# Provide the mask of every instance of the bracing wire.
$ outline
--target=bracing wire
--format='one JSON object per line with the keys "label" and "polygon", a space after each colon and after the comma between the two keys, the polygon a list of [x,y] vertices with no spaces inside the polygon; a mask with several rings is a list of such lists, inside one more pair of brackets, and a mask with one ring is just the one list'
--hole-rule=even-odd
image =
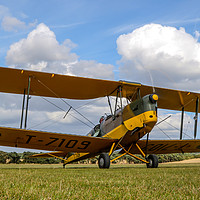
{"label": "bracing wire", "polygon": [[160,128],[157,126],[156,127],[163,133],[171,140],[171,137]]}
{"label": "bracing wire", "polygon": [[100,100],[104,98],[105,97],[100,97],[102,98],[98,98],[84,104],[77,107],[75,108],[77,109],[81,109],[86,106],[94,103],[95,102]]}
{"label": "bracing wire", "polygon": [[[101,98],[96,99],[86,103],[75,108],[77,109],[81,109],[90,104],[92,104],[97,101],[101,100],[101,99],[105,97],[101,97]],[[60,114],[62,115],[59,115],[53,118],[54,119],[49,119],[33,126],[29,128],[33,128],[39,126],[48,122],[57,118],[59,118],[64,114]],[[58,106],[54,103],[45,98],[41,96],[40,96],[42,99],[53,105],[59,109],[65,112],[66,112],[65,110]],[[76,119],[79,121],[84,124],[85,124],[82,120]],[[92,128],[94,128],[90,126],[88,125],[87,125],[88,127]],[[70,115],[75,118],[73,115],[69,114]],[[42,127],[45,128],[49,126],[44,126],[46,127]]]}
{"label": "bracing wire", "polygon": [[[41,98],[54,106],[62,111],[66,113],[66,111],[52,102],[43,97],[40,96]],[[74,118],[85,125],[91,128],[94,128],[83,121],[73,115],[69,113],[67,114],[71,116]],[[50,121],[51,119],[47,120],[46,121],[39,124],[35,125],[29,128],[33,128],[38,126],[44,123],[46,123]],[[54,117],[56,118],[61,117],[59,116],[61,115]]]}
{"label": "bracing wire", "polygon": [[[193,121],[189,120],[188,120],[186,128],[186,131],[184,132],[187,132],[191,134],[192,135],[193,134],[193,130],[192,126],[194,125],[194,121],[192,120]],[[193,113],[188,113],[190,119],[194,118],[193,117],[193,115],[192,117]]]}
{"label": "bracing wire", "polygon": [[63,111],[66,112],[66,111],[52,102],[45,98],[41,96],[40,95],[41,98],[54,106]]}
{"label": "bracing wire", "polygon": [[157,123],[155,126],[157,126],[168,119],[169,117],[170,119],[171,115],[167,116],[166,118],[162,119],[159,117],[161,120],[158,122]]}
{"label": "bracing wire", "polygon": [[38,79],[36,79],[38,82],[46,88],[58,98],[62,101],[67,105],[70,107],[81,116],[86,120],[89,122],[94,126],[96,125],[92,122],[82,114],[76,109],[63,99],[64,98],[59,97],[59,95],[58,95],[52,90],[42,82]]}
{"label": "bracing wire", "polygon": [[[180,129],[167,122],[166,120],[162,122],[164,122],[167,123],[170,126],[177,130],[180,131]],[[192,137],[187,134],[185,132],[182,133],[192,139]],[[158,127],[160,129],[158,126],[155,126]],[[161,119],[161,118],[159,117]],[[162,121],[162,120],[161,120]],[[162,131],[163,132],[163,131]]]}
{"label": "bracing wire", "polygon": [[61,117],[63,114],[62,115],[58,115],[51,119],[49,119],[40,123],[37,124],[33,126],[28,129],[29,130],[33,128],[37,127],[43,124],[45,124],[52,120],[54,120]]}

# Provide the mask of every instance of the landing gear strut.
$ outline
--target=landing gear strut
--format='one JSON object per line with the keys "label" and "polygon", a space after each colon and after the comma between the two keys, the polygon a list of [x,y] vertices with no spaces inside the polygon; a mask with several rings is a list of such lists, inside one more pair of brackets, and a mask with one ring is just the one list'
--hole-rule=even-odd
{"label": "landing gear strut", "polygon": [[66,164],[64,162],[63,167],[64,169]]}
{"label": "landing gear strut", "polygon": [[147,166],[147,168],[157,168],[158,166],[158,159],[156,155],[151,154],[151,156],[150,154],[147,158],[147,161],[150,162],[146,164]]}
{"label": "landing gear strut", "polygon": [[99,168],[109,168],[110,166],[110,157],[107,153],[104,153],[100,154],[98,161]]}

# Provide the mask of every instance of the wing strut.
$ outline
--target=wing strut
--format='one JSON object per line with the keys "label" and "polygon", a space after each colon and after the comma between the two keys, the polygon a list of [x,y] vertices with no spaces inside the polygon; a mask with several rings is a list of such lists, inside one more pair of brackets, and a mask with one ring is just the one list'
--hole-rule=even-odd
{"label": "wing strut", "polygon": [[[119,86],[117,89],[117,93],[115,105],[114,116],[113,117],[115,120],[117,109],[117,107],[118,105],[121,110],[123,106],[122,103],[122,86]],[[120,98],[120,107],[118,104],[118,98]]]}
{"label": "wing strut", "polygon": [[[150,162],[147,160],[145,160],[139,157],[134,155],[131,153],[130,152],[131,149],[133,145],[132,143],[128,149],[127,151],[120,143],[119,146],[124,150],[122,151],[126,152],[117,157],[111,160],[111,162],[112,162],[127,154],[135,158],[136,159],[148,164]],[[139,146],[140,145],[136,144],[135,145],[143,157],[146,158],[146,156],[142,150]]]}
{"label": "wing strut", "polygon": [[26,93],[26,89],[24,89],[23,101],[22,106],[21,118],[20,129],[22,129],[23,123],[24,110],[25,102]]}
{"label": "wing strut", "polygon": [[30,88],[31,78],[29,75],[28,84],[27,97],[26,108],[25,119],[25,123],[24,127],[26,130],[27,124],[28,110],[29,101],[30,97],[29,98]]}
{"label": "wing strut", "polygon": [[108,102],[110,109],[112,117],[113,117],[113,113],[110,100],[109,96],[107,96],[108,100]]}
{"label": "wing strut", "polygon": [[[22,129],[23,125],[24,112],[25,102],[25,97],[26,99],[26,105],[25,116],[24,125],[24,129],[26,129],[27,125],[28,112],[28,108],[30,97],[30,90],[31,80],[31,76],[29,76],[28,81],[28,88],[26,89],[24,89],[24,93],[23,97],[22,108],[21,116],[20,129]],[[26,94],[26,90],[27,92],[27,97]],[[23,73],[23,72],[24,71],[20,72]]]}
{"label": "wing strut", "polygon": [[197,127],[198,117],[199,103],[199,99],[197,96],[196,103],[196,109],[195,118],[194,116],[195,121],[194,134],[194,139],[196,139],[197,133]]}
{"label": "wing strut", "polygon": [[184,113],[184,107],[182,107],[181,121],[180,134],[180,140],[182,140],[183,131],[183,127]]}
{"label": "wing strut", "polygon": [[148,152],[148,147],[149,137],[149,133],[147,133],[147,137],[145,149],[146,152],[145,152],[147,156]]}

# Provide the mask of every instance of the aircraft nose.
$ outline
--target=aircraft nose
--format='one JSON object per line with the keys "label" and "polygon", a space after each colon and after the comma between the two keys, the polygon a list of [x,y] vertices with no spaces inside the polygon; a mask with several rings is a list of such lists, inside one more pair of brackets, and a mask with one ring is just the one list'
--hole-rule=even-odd
{"label": "aircraft nose", "polygon": [[144,123],[146,126],[147,132],[150,132],[157,122],[157,118],[156,111],[149,111],[143,114],[145,115],[144,119]]}
{"label": "aircraft nose", "polygon": [[149,99],[151,102],[152,103],[156,103],[158,100],[158,95],[156,94],[151,94],[150,96],[149,94]]}

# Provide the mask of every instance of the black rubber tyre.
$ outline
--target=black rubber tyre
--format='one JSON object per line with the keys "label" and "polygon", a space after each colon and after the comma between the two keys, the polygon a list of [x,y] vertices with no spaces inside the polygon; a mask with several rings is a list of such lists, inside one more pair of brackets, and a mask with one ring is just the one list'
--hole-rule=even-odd
{"label": "black rubber tyre", "polygon": [[150,162],[146,164],[147,166],[147,168],[157,168],[158,166],[158,159],[156,155],[151,154],[151,155],[148,156],[147,161],[148,161]]}
{"label": "black rubber tyre", "polygon": [[98,161],[99,168],[103,169],[104,168],[109,168],[110,166],[110,158],[108,154],[107,153],[103,153],[101,154],[100,155]]}

